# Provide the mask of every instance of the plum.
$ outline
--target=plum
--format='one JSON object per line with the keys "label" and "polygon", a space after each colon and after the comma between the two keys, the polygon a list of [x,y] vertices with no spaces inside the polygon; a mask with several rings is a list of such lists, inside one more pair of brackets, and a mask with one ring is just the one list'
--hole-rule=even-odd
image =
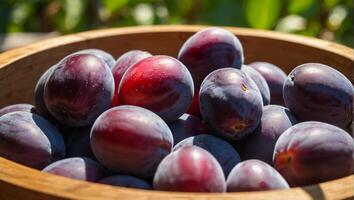
{"label": "plum", "polygon": [[187,113],[193,115],[197,117],[202,118],[199,108],[199,87],[197,91],[196,88],[194,92],[194,97],[193,97],[191,105],[187,111]]}
{"label": "plum", "polygon": [[275,104],[284,106],[285,105],[283,99],[283,85],[287,76],[283,70],[277,66],[273,64],[266,62],[254,62],[248,65],[253,68],[259,72],[265,79],[269,87],[270,91],[270,100],[271,98],[270,104]]}
{"label": "plum", "polygon": [[101,179],[99,182],[99,183],[111,185],[116,186],[128,187],[132,188],[147,189],[151,189],[152,187],[150,183],[146,182],[146,181],[133,176],[123,175],[113,175],[115,176],[111,176]]}
{"label": "plum", "polygon": [[168,56],[159,55],[146,58],[131,66],[125,73],[120,83],[118,95],[119,97],[119,102],[123,105],[133,105],[146,108],[154,112],[168,123],[178,119],[183,113],[185,113],[191,104],[194,92],[193,87],[193,81],[191,75],[185,66],[175,58]]}
{"label": "plum", "polygon": [[208,131],[206,126],[198,117],[188,114],[185,113],[179,118],[173,122],[169,124],[168,125],[173,135],[175,145],[184,139],[189,137],[201,134],[205,134],[209,132]]}
{"label": "plum", "polygon": [[61,123],[69,126],[80,127],[91,125],[100,114],[110,107],[112,101],[114,90],[114,81],[112,73],[108,67],[102,60],[95,56],[90,54],[74,54],[65,58],[58,63],[57,66],[49,76],[46,82],[44,90],[44,95],[45,105],[53,117]]}
{"label": "plum", "polygon": [[59,131],[62,135],[64,139],[65,143],[66,143],[68,138],[71,134],[75,128],[73,127],[68,126],[58,123],[52,122],[52,123]]}
{"label": "plum", "polygon": [[262,161],[254,159],[250,159],[252,160],[247,160],[240,163],[235,166],[232,170],[227,178],[226,185],[227,183],[227,192],[255,191],[260,191],[282,189],[287,189],[290,187],[286,181],[276,170],[266,163]]}
{"label": "plum", "polygon": [[154,113],[146,109],[135,106],[126,105],[112,108],[103,113],[95,122],[91,130],[91,148],[96,158],[107,168],[120,174],[133,175],[142,178],[151,178],[154,174],[159,163],[165,156],[171,152],[173,143],[173,136],[167,124],[158,116]]}
{"label": "plum", "polygon": [[65,144],[62,136],[55,126],[48,121],[37,114],[20,111],[16,111],[4,115],[0,117],[0,156],[5,158],[36,169],[40,169],[55,161],[65,157]]}
{"label": "plum", "polygon": [[[182,46],[178,54],[178,60],[185,64],[189,71],[190,71],[194,81],[194,85],[196,93],[198,92],[201,84],[204,79],[208,74],[217,69],[227,67],[240,68],[244,61],[243,48],[238,38],[232,33],[225,29],[214,27],[206,28],[199,31],[190,37]],[[193,97],[193,102],[188,113],[198,116],[200,116],[198,94]]]}
{"label": "plum", "polygon": [[183,45],[180,50],[178,54],[178,60],[185,64],[190,71],[195,82],[195,86],[199,87],[203,80],[208,74],[217,69],[227,67],[241,68],[244,61],[243,49],[241,44],[238,38],[234,34],[229,31],[225,29],[215,27],[211,27],[199,31],[190,37]]}
{"label": "plum", "polygon": [[264,78],[258,71],[251,67],[246,65],[243,65],[241,69],[241,71],[245,72],[256,84],[262,96],[263,104],[264,105],[269,105],[270,103],[271,98],[270,97],[270,90],[266,81]]}
{"label": "plum", "polygon": [[119,105],[118,92],[119,85],[122,78],[127,69],[132,65],[141,60],[145,58],[153,56],[148,52],[139,50],[132,50],[125,53],[118,58],[115,65],[112,69],[112,71],[115,83],[115,91],[112,106],[117,106]]}
{"label": "plum", "polygon": [[76,52],[70,55],[77,54],[91,54],[96,56],[103,60],[108,66],[111,70],[114,67],[116,62],[113,56],[107,52],[103,50],[99,49],[85,49]]}
{"label": "plum", "polygon": [[91,149],[90,142],[90,137],[91,125],[87,127],[79,128],[75,128],[68,137],[68,138],[66,142],[66,153],[67,157],[87,157],[96,160],[96,159]]}
{"label": "plum", "polygon": [[38,114],[38,110],[32,105],[31,104],[27,104],[23,103],[24,104],[15,104],[4,107],[0,109],[0,117],[5,114],[13,112],[18,111],[28,112]]}
{"label": "plum", "polygon": [[226,188],[225,178],[221,167],[215,158],[207,151],[197,146],[192,145],[182,147],[170,154],[162,160],[158,167],[153,180],[153,188],[157,190],[189,192],[225,192]]}
{"label": "plum", "polygon": [[38,110],[38,114],[48,119],[49,120],[54,121],[54,119],[52,115],[50,113],[45,104],[44,97],[44,90],[45,84],[49,76],[53,71],[56,67],[58,65],[54,65],[48,69],[42,74],[35,87],[34,96],[34,100],[36,109]]}
{"label": "plum", "polygon": [[321,122],[309,121],[305,122],[299,123],[286,130],[279,138],[276,143],[274,151],[273,160],[274,166],[287,181],[292,186],[301,186],[318,183],[343,177],[351,174],[354,167],[354,140],[343,130],[335,126]]}
{"label": "plum", "polygon": [[347,129],[346,129],[349,134],[350,134],[353,139],[354,137],[354,121],[352,121],[352,124],[351,122],[350,127],[349,125]]}
{"label": "plum", "polygon": [[173,151],[175,151],[180,148],[184,146],[193,145],[200,147],[206,150],[216,158],[223,170],[225,177],[227,177],[233,167],[241,161],[240,157],[238,153],[233,147],[233,146],[224,140],[221,139],[212,135],[211,135],[201,134],[203,135],[199,135],[187,138],[178,143],[174,148]]}
{"label": "plum", "polygon": [[70,157],[72,158],[68,158],[61,160],[57,161],[49,165],[41,171],[45,172],[74,179],[75,179],[93,182],[98,182],[101,178],[105,176],[105,169],[102,165],[95,161],[91,159],[84,157]]}
{"label": "plum", "polygon": [[284,84],[283,93],[284,100],[286,105],[297,118],[300,121],[319,121],[335,125],[342,128],[346,128],[351,123],[353,119],[354,91],[352,83],[342,74],[340,72],[329,66],[317,63],[305,63],[293,69],[288,76]]}
{"label": "plum", "polygon": [[214,71],[205,78],[201,86],[199,94],[200,108],[202,116],[206,123],[213,132],[211,132],[227,140],[238,140],[244,138],[254,131],[259,124],[262,114],[262,108],[263,106],[262,97],[256,84],[245,73],[238,69],[230,68],[223,68]]}
{"label": "plum", "polygon": [[240,145],[241,156],[244,160],[251,159],[256,159],[261,160],[269,164],[269,165],[273,165],[272,156],[273,158],[274,147],[276,142],[279,137],[284,131],[297,123],[296,119],[288,109],[282,106],[276,105],[268,105],[263,108],[263,114],[261,118],[261,122],[255,131],[248,137],[243,140]]}

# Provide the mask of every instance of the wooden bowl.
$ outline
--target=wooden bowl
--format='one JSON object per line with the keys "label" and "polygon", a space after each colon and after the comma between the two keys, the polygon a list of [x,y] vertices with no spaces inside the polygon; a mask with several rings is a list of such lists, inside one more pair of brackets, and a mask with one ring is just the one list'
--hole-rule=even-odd
{"label": "wooden bowl", "polygon": [[[0,107],[16,103],[33,103],[33,95],[34,87],[41,74],[52,65],[68,54],[84,48],[98,48],[103,49],[111,53],[116,57],[129,50],[136,49],[146,50],[154,54],[164,54],[176,57],[179,49],[185,40],[194,33],[206,26],[153,26],[147,27],[117,28],[79,33],[51,39],[0,54]],[[0,199],[5,200],[9,199],[13,200],[18,199],[22,200],[39,199],[129,199],[133,200],[146,199],[188,199],[192,200],[201,199],[211,200],[216,199],[270,199],[274,200],[281,199],[347,199],[354,198],[354,175],[315,185],[275,191],[214,194],[204,193],[187,193],[152,191],[124,188],[86,182],[66,178],[41,172],[18,164],[0,157]],[[353,82],[353,64],[354,60],[353,49],[333,43],[315,39],[281,33],[240,28],[225,28],[237,35],[241,41],[245,52],[245,64],[254,61],[267,61],[282,67],[286,73],[298,65],[307,62],[317,62],[326,64],[336,68],[344,74]]]}

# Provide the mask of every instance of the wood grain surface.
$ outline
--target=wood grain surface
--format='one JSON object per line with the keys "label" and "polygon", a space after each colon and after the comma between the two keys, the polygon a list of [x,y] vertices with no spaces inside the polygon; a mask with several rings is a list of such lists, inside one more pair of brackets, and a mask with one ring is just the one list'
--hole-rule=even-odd
{"label": "wood grain surface", "polygon": [[[16,103],[33,103],[33,94],[35,85],[41,74],[48,68],[70,53],[87,48],[98,48],[110,52],[115,58],[129,50],[137,49],[149,51],[153,54],[162,54],[176,56],[184,41],[194,33],[206,26],[153,26],[118,28],[84,32],[50,39],[0,54],[0,107]],[[354,175],[328,182],[310,186],[285,190],[262,192],[251,192],[215,194],[185,193],[149,191],[90,183],[66,178],[44,173],[15,163],[0,157],[0,200],[64,199],[123,199],[140,200],[144,199],[173,200],[177,199],[204,200],[225,199],[223,200],[240,199],[244,200],[257,199],[276,200],[285,199],[289,200],[310,199],[354,199]],[[308,62],[317,62],[329,65],[339,70],[354,83],[354,54],[353,49],[337,44],[317,39],[274,32],[240,28],[224,27],[238,36],[244,48],[245,64],[255,61],[267,61],[278,65],[288,74],[295,66]]]}

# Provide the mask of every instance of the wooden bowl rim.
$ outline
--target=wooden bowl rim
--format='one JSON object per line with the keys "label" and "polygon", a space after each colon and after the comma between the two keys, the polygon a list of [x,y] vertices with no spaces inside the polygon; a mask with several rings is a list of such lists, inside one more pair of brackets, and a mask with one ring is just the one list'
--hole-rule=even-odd
{"label": "wooden bowl rim", "polygon": [[[188,32],[192,33],[211,26],[199,25],[155,25],[153,26],[143,26],[135,27],[113,28],[88,31],[72,34],[47,39],[18,48],[6,51],[0,54],[0,68],[2,68],[17,60],[31,55],[35,53],[75,42],[82,42],[87,40],[103,38],[122,35],[133,34],[180,32]],[[339,44],[315,38],[266,30],[243,28],[235,27],[219,26],[234,33],[238,36],[248,36],[289,42],[290,43],[294,43],[318,49],[342,56],[353,61],[354,63],[354,56],[352,48]]]}
{"label": "wooden bowl rim", "polygon": [[[349,176],[335,180],[304,187],[299,187],[283,190],[256,192],[216,193],[187,193],[175,192],[153,191],[110,186],[71,179],[41,172],[0,157],[0,185],[6,185],[9,187],[16,187],[20,191],[29,191],[34,194],[50,196],[60,199],[112,199],[120,197],[126,199],[165,199],[169,198],[176,199],[234,199],[238,198],[243,199],[323,199],[342,199],[354,196],[354,175]],[[148,26],[117,28],[90,31],[67,35],[49,39],[5,52],[0,55],[0,69],[8,66],[17,61],[42,51],[48,50],[75,42],[83,42],[89,40],[114,36],[134,34],[157,33],[182,32],[194,32],[210,26],[194,25],[159,25],[157,26]],[[354,62],[354,58],[353,49],[342,45],[314,38],[270,31],[231,27],[224,27],[239,36],[248,36],[275,40],[279,40],[303,45],[329,52],[346,58]],[[5,195],[0,192],[0,196]]]}

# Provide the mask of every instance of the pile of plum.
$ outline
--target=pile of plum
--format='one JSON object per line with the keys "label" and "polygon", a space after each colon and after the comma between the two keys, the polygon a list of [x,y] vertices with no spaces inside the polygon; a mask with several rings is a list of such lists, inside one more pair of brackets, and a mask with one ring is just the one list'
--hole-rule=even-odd
{"label": "pile of plum", "polygon": [[47,172],[76,179],[120,186],[170,191],[197,192],[253,191],[281,189],[312,184],[348,176],[354,172],[354,142],[352,134],[354,88],[351,82],[340,72],[329,66],[316,63],[306,63],[296,67],[287,76],[281,69],[271,63],[257,62],[245,66],[242,46],[237,37],[227,30],[213,27],[198,31],[184,43],[179,52],[177,59],[166,55],[152,55],[146,51],[133,50],[121,55],[116,61],[109,53],[96,49],[82,50],[69,55],[47,70],[40,78],[35,89],[35,106],[24,104],[10,105],[0,110],[0,156],[27,166]]}

